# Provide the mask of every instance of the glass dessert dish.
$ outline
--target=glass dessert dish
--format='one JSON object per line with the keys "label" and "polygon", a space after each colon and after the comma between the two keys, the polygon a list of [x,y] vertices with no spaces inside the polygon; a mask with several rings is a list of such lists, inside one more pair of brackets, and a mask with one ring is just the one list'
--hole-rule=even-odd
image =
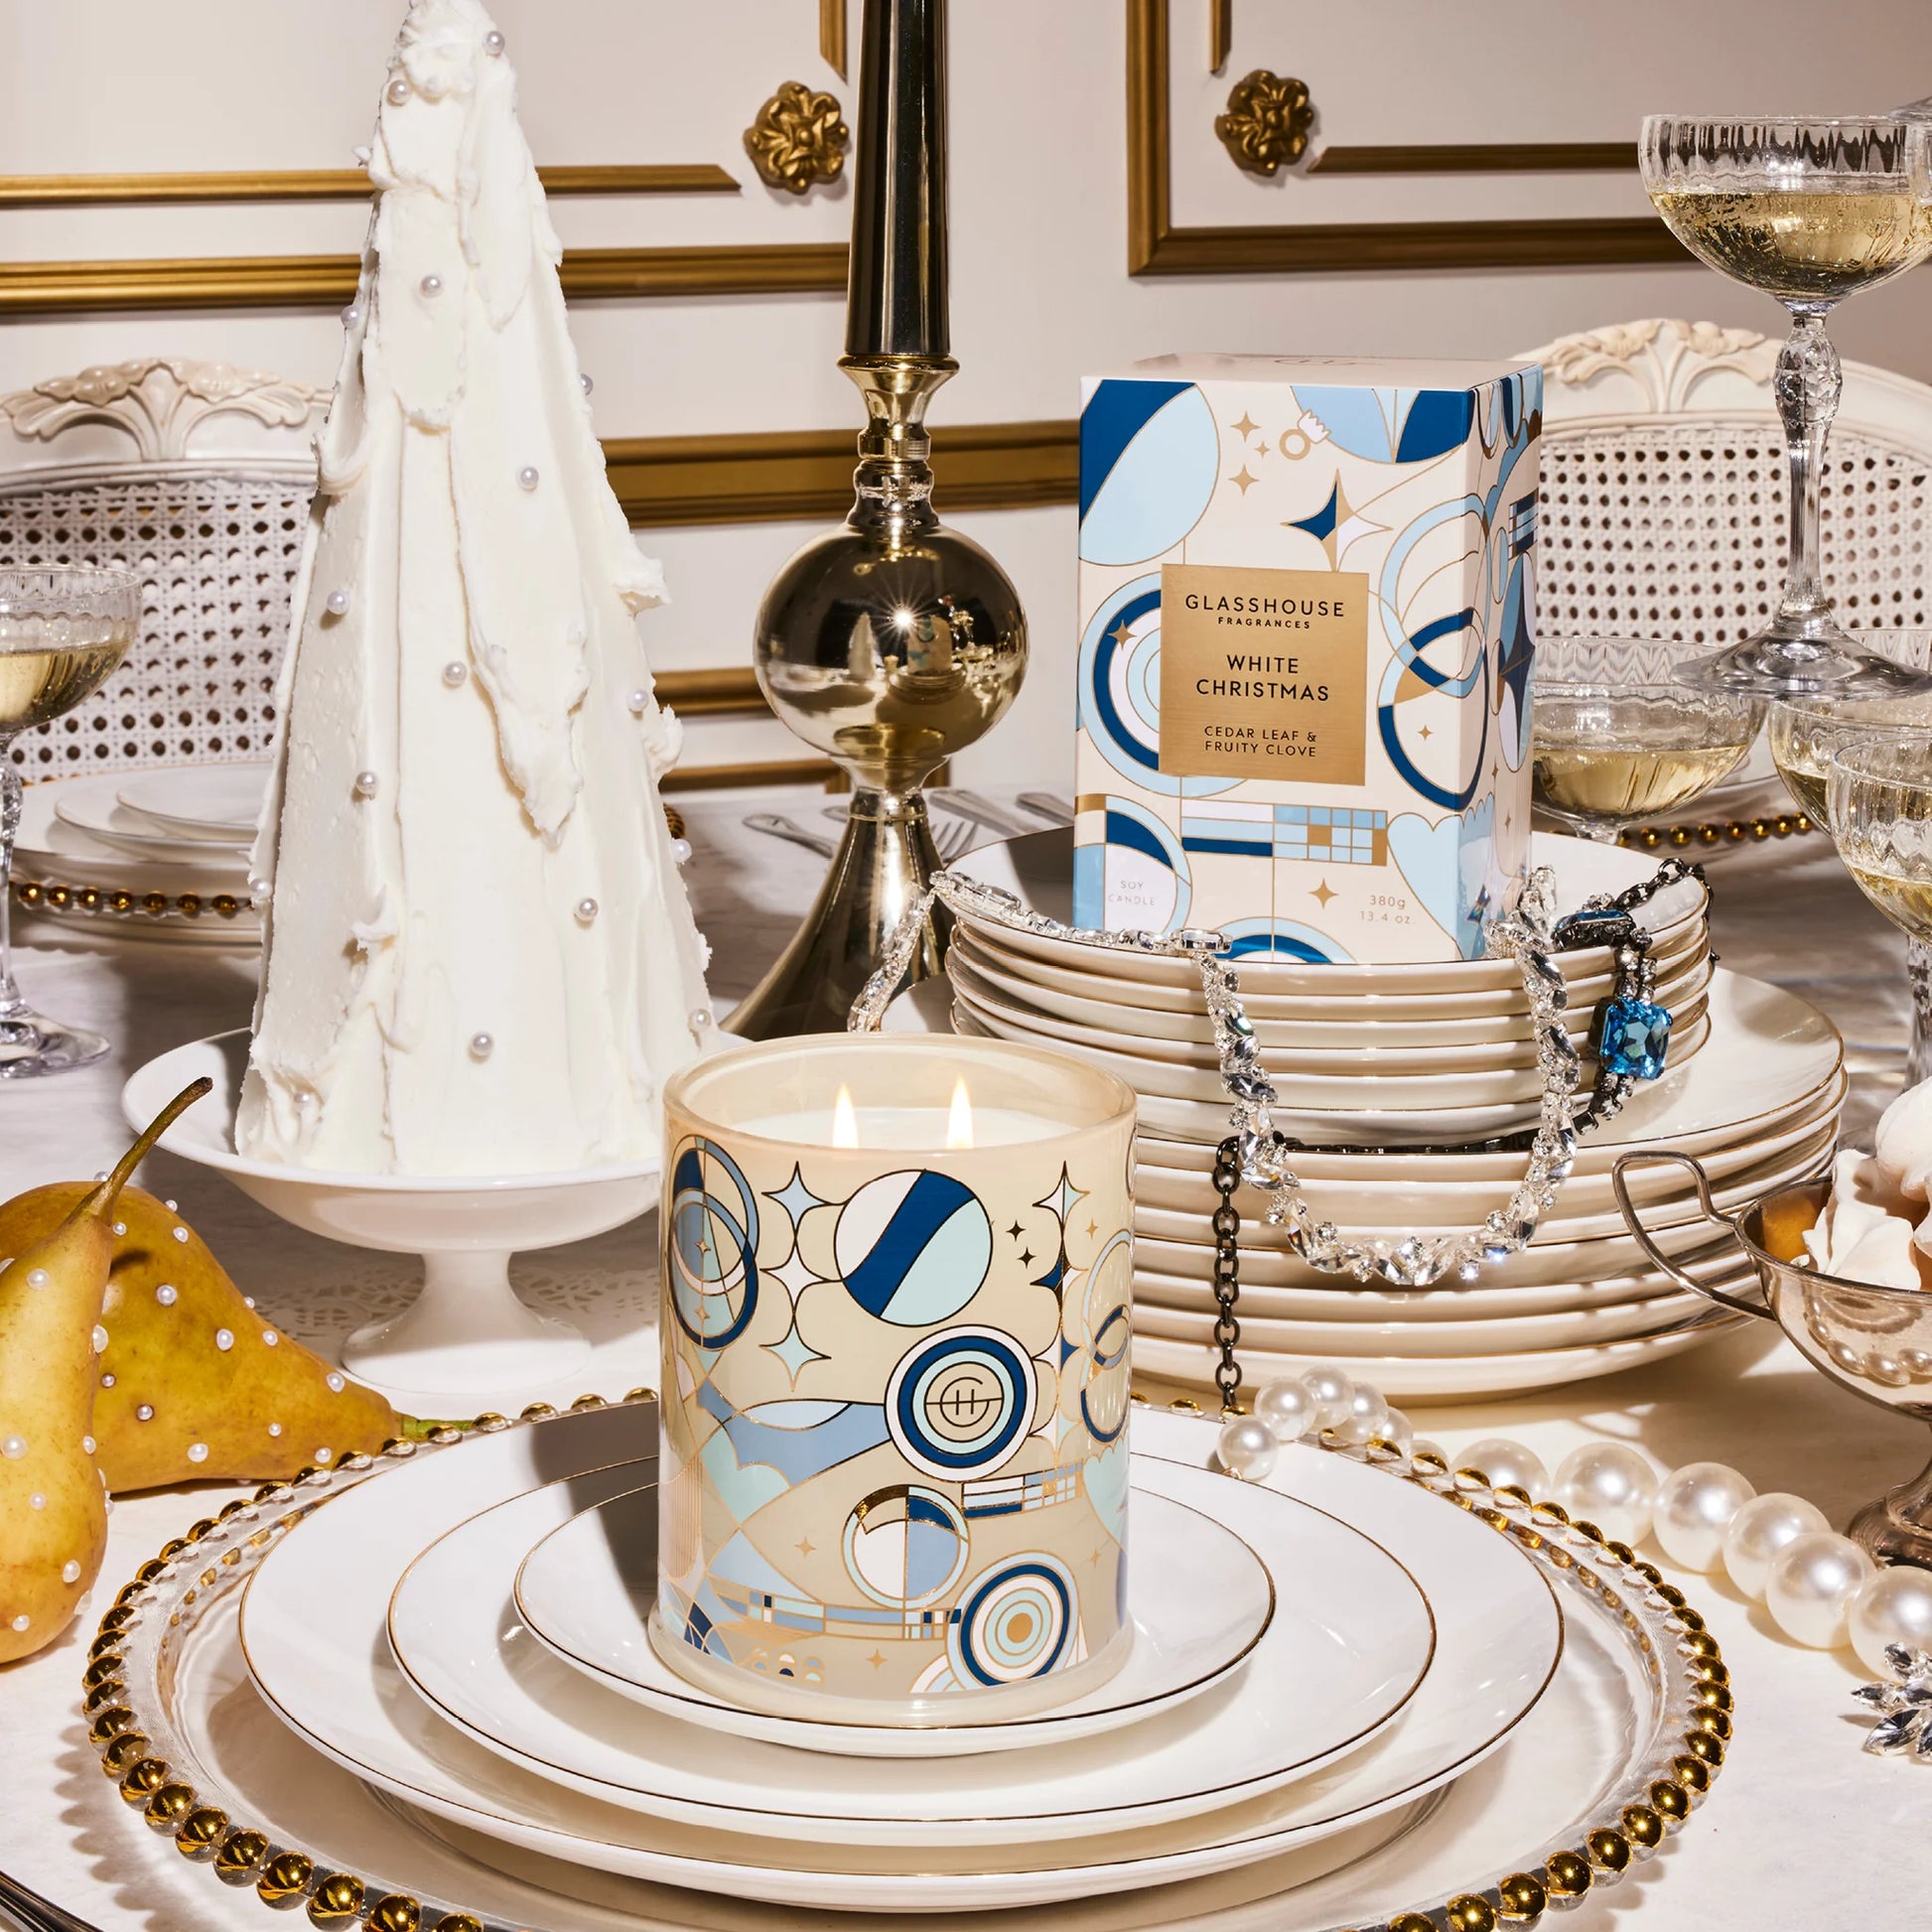
{"label": "glass dessert dish", "polygon": [[1841,300],[1899,275],[1932,254],[1932,197],[1927,158],[1932,126],[1894,117],[1717,120],[1653,114],[1642,125],[1639,162],[1646,191],[1671,231],[1707,266],[1782,301],[1793,323],[1773,379],[1790,465],[1788,561],[1785,588],[1770,623],[1747,639],[1685,668],[1703,686],[1780,696],[1833,687],[1871,691],[1932,687],[1932,679],[1871,655],[1840,624],[1822,581],[1819,553],[1819,493],[1825,446],[1842,387],[1839,357],[1826,333],[1826,318]]}
{"label": "glass dessert dish", "polygon": [[107,1054],[109,1042],[100,1035],[62,1025],[35,1011],[22,996],[12,974],[9,921],[13,849],[22,809],[23,783],[10,752],[16,736],[65,714],[96,691],[120,664],[138,631],[143,591],[138,577],[116,570],[75,567],[0,568],[0,1080],[39,1077],[89,1064]]}
{"label": "glass dessert dish", "polygon": [[[1776,1320],[1810,1365],[1853,1394],[1894,1412],[1932,1424],[1932,1296],[1922,1290],[1873,1286],[1819,1271],[1810,1261],[1804,1238],[1831,1196],[1831,1181],[1822,1179],[1776,1191],[1731,1214],[1716,1207],[1703,1167],[1690,1155],[1662,1149],[1627,1154],[1616,1162],[1612,1181],[1625,1222],[1648,1256],[1682,1286],[1732,1309]],[[1690,1170],[1705,1216],[1724,1227],[1748,1256],[1758,1277],[1758,1293],[1741,1295],[1696,1280],[1662,1252],[1644,1226],[1626,1176],[1634,1168],[1662,1163]],[[1846,1532],[1880,1562],[1932,1563],[1932,1464],[1924,1471],[1861,1507]]]}
{"label": "glass dessert dish", "polygon": [[1745,760],[1762,719],[1762,705],[1746,693],[1694,688],[1675,680],[1695,648],[1667,642],[1608,638],[1558,639],[1538,650],[1532,706],[1532,791],[1537,808],[1569,829],[1609,844],[1630,826],[1657,820],[1715,786]]}

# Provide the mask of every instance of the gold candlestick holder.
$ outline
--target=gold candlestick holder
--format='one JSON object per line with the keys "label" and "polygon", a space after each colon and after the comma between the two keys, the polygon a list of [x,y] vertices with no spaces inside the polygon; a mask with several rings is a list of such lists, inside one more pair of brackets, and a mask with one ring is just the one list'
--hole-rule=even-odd
{"label": "gold candlestick holder", "polygon": [[[905,906],[923,891],[938,863],[919,786],[950,757],[976,741],[1006,712],[1024,677],[1028,628],[1019,597],[1007,575],[982,547],[942,525],[931,507],[930,442],[923,420],[932,393],[958,369],[948,350],[944,0],[866,0],[862,34],[854,226],[844,370],[861,390],[867,411],[850,516],[792,556],[768,589],[756,627],[755,670],[770,708],[800,739],[838,763],[854,781],[847,826],[824,886],[791,944],[728,1024],[750,1038],[841,1030]],[[941,970],[950,924],[938,910],[910,969],[915,981]]]}
{"label": "gold candlestick holder", "polygon": [[[883,955],[886,939],[938,865],[920,786],[945,759],[979,739],[1007,710],[1024,677],[1028,627],[1018,594],[999,564],[978,544],[941,524],[930,504],[932,478],[923,416],[930,396],[958,367],[949,356],[846,355],[840,365],[862,390],[870,422],[860,439],[855,505],[845,524],[808,544],[789,560],[767,591],[758,621],[754,666],[770,708],[800,739],[843,766],[855,783],[846,829],[822,890],[789,946],[729,1022],[732,1031],[753,1038],[843,1029],[852,1002]],[[914,980],[941,971],[950,922],[938,911],[912,966]]]}

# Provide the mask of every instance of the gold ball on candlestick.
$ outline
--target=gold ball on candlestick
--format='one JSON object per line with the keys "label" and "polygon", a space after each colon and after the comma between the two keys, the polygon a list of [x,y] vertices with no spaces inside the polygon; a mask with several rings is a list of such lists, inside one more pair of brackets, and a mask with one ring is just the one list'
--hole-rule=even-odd
{"label": "gold ball on candlestick", "polygon": [[1008,711],[1024,676],[1028,631],[1018,593],[996,561],[974,541],[932,520],[917,526],[885,516],[828,531],[795,554],[769,586],[759,618],[754,660],[759,682],[772,710],[798,738],[843,767],[860,786],[897,794],[917,788],[945,759],[979,740]]}

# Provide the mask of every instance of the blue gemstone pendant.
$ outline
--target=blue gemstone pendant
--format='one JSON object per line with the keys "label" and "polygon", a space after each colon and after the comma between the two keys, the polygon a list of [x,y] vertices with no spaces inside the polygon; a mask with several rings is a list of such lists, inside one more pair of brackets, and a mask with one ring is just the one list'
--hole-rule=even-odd
{"label": "blue gemstone pendant", "polygon": [[1672,1021],[1670,1013],[1660,1006],[1631,996],[1616,996],[1600,1001],[1595,1011],[1592,1032],[1594,1051],[1603,1070],[1641,1080],[1655,1080],[1664,1070]]}

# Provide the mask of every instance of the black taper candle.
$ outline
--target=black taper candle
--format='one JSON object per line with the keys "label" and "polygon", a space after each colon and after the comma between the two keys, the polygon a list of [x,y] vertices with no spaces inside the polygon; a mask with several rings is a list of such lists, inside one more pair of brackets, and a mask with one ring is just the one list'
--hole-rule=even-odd
{"label": "black taper candle", "polygon": [[948,351],[945,79],[946,0],[865,0],[860,54],[856,181],[848,291],[847,356],[947,356]]}

